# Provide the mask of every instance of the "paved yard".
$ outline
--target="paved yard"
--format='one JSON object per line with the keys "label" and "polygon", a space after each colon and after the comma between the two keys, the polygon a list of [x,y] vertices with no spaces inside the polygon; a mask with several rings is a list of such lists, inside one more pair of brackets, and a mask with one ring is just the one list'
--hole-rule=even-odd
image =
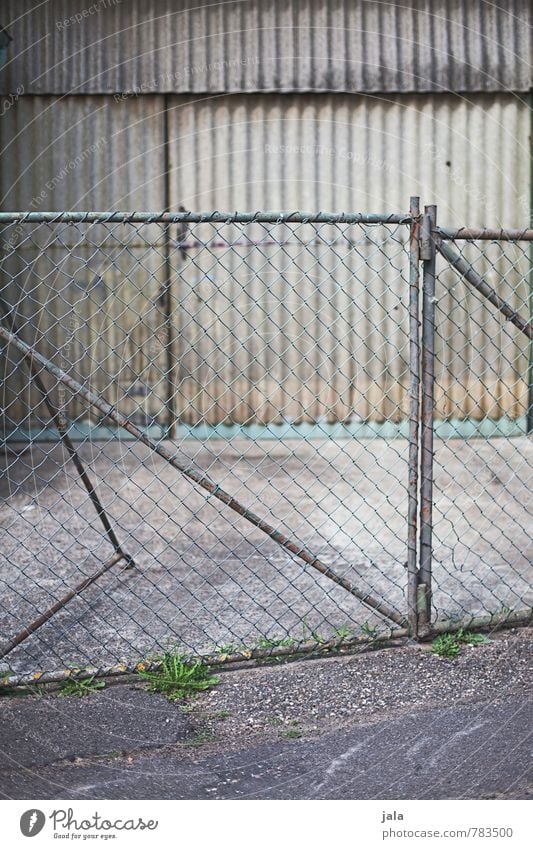
{"label": "paved yard", "polygon": [[[10,668],[18,672],[55,669],[67,662],[108,664],[121,660],[135,661],[170,641],[190,650],[205,651],[230,643],[250,645],[266,634],[269,638],[331,636],[337,628],[358,631],[365,622],[381,631],[389,624],[337,586],[286,552],[239,516],[198,488],[135,441],[84,444],[79,451],[90,467],[124,549],[135,557],[136,569],[126,571],[120,563],[8,656]],[[176,449],[247,506],[303,544],[341,574],[404,614],[406,590],[407,441],[376,439],[361,440],[185,441]],[[533,454],[531,439],[451,440],[436,445],[434,603],[441,618],[532,606],[533,550],[528,480]],[[0,522],[1,634],[8,639],[75,583],[98,568],[113,553],[85,493],[60,446],[40,444],[14,455],[12,447],[2,462]]]}

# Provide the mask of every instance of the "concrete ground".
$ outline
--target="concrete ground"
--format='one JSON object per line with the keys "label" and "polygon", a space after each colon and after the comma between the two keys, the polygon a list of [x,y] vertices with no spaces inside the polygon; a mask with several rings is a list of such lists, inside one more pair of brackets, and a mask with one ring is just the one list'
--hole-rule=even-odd
{"label": "concrete ground", "polygon": [[217,687],[194,699],[172,704],[161,696],[147,693],[139,683],[117,684],[83,698],[52,696],[3,697],[0,702],[1,741],[0,794],[3,799],[156,799],[351,799],[531,798],[533,787],[531,763],[532,710],[531,687],[533,628],[496,633],[486,645],[465,648],[455,661],[440,660],[425,645],[381,650],[353,656],[342,656],[224,672]]}
{"label": "concrete ground", "polygon": [[[383,631],[389,623],[275,543],[136,442],[115,440],[80,447],[125,550],[136,559],[133,571],[118,564],[5,659],[14,673],[56,670],[68,663],[106,665],[124,660],[135,662],[171,642],[186,650],[204,653],[228,644],[249,646],[262,637],[305,639],[315,632],[326,638],[339,629],[359,633],[364,625]],[[403,439],[246,441],[187,441],[178,446],[181,456],[257,513],[307,547],[330,566],[404,615],[406,610],[407,443]],[[435,472],[434,593],[435,616],[446,618],[528,608],[533,604],[533,546],[528,482],[533,456],[533,442],[527,438],[438,441]],[[112,553],[90,502],[61,446],[41,444],[29,448],[10,446],[2,462],[0,522],[0,639],[10,638],[82,578],[97,570]]]}

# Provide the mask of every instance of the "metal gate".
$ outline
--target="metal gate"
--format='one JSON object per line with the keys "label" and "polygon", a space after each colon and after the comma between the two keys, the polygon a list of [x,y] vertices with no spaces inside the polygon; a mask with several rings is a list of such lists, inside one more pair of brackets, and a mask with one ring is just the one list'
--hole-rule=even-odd
{"label": "metal gate", "polygon": [[[465,499],[475,503],[484,480],[472,458],[482,456],[487,469],[496,456],[525,477],[531,444],[524,421],[531,326],[517,302],[532,270],[527,247],[513,259],[501,252],[492,268],[499,277],[495,288],[481,278],[468,256],[457,257],[450,244],[463,236],[436,228],[434,207],[421,214],[415,197],[408,213],[387,215],[275,213],[2,213],[3,460],[0,573],[3,584],[2,631],[5,681],[125,670],[147,662],[167,647],[217,661],[327,649],[396,636],[420,635],[459,624],[488,624],[526,618],[532,612],[527,586],[532,563],[524,500],[514,480],[499,487],[500,522],[489,520],[493,541],[513,537],[488,572],[481,524],[468,518]],[[472,291],[507,320],[495,345],[500,405],[493,413],[474,420],[467,411],[474,380],[461,400],[452,358],[459,344],[446,338],[439,298],[455,299],[456,335],[485,360],[458,309],[470,310]],[[465,239],[523,246],[533,233],[464,233]],[[463,509],[448,505],[450,468],[453,482],[461,487]],[[463,535],[452,545],[448,512],[455,511]],[[468,367],[474,379],[492,393],[474,358]],[[453,417],[439,407],[441,391],[454,402]],[[465,289],[461,299],[448,281],[451,273]],[[500,292],[512,288],[511,304]],[[437,252],[448,268],[437,269]]]}
{"label": "metal gate", "polygon": [[[426,320],[422,340],[427,353],[426,418],[423,422],[422,469],[427,465],[422,490],[421,568],[430,571],[432,584],[431,613],[433,621],[470,626],[487,626],[531,620],[533,601],[532,475],[533,461],[532,325],[533,300],[532,231],[463,228],[447,229],[435,226],[436,208],[430,207],[433,239],[429,248],[424,280]],[[454,381],[450,383],[450,336],[457,335]],[[465,315],[472,330],[467,340],[460,330]],[[465,422],[457,418],[457,407],[469,411]]]}

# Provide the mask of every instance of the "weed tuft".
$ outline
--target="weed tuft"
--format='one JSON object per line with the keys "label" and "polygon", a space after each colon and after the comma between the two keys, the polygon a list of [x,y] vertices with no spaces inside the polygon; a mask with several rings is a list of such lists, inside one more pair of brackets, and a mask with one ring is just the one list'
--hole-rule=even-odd
{"label": "weed tuft", "polygon": [[230,655],[241,653],[246,650],[243,646],[238,646],[240,645],[232,643],[228,643],[214,648],[215,653],[221,655],[225,656]]}
{"label": "weed tuft", "polygon": [[309,635],[315,642],[319,644],[324,642],[324,638],[315,630],[309,625],[308,621],[306,616],[304,616],[302,622],[303,620],[302,633],[302,638],[305,640],[309,638]]}
{"label": "weed tuft", "polygon": [[379,630],[378,626],[371,626],[367,620],[361,626],[361,630],[365,636],[371,640],[377,639],[379,635]]}
{"label": "weed tuft", "polygon": [[291,739],[297,739],[303,737],[303,732],[300,728],[292,727],[281,732],[281,736]]}
{"label": "weed tuft", "polygon": [[215,736],[210,734],[206,732],[199,733],[193,738],[187,741],[184,745],[188,747],[200,747],[204,745],[217,739]]}
{"label": "weed tuft", "polygon": [[266,650],[281,647],[290,647],[295,645],[295,640],[290,636],[283,638],[270,638],[265,636],[258,638],[253,648]]}
{"label": "weed tuft", "polygon": [[62,684],[58,694],[60,696],[67,696],[84,697],[98,690],[105,688],[105,682],[101,680],[97,680],[95,674],[91,677],[83,679],[68,679]]}
{"label": "weed tuft", "polygon": [[204,716],[205,720],[209,721],[216,720],[224,720],[232,715],[230,710],[224,709],[220,709],[222,710],[218,710],[206,713]]}
{"label": "weed tuft", "polygon": [[171,651],[166,651],[162,657],[156,659],[160,664],[159,668],[153,671],[144,670],[139,672],[140,677],[148,682],[148,689],[152,692],[163,693],[171,702],[182,698],[186,698],[205,690],[217,684],[219,680],[218,676],[213,676],[205,665],[199,662],[188,662],[178,653]]}
{"label": "weed tuft", "polygon": [[450,634],[443,634],[435,639],[432,644],[432,652],[439,657],[447,659],[454,659],[460,652],[461,648],[454,635]]}
{"label": "weed tuft", "polygon": [[338,640],[342,642],[353,637],[354,633],[345,623],[341,626],[333,629],[333,637]]}
{"label": "weed tuft", "polygon": [[466,631],[461,627],[456,634],[456,638],[457,642],[470,645],[477,645],[489,643],[490,641],[486,636],[480,633],[477,633]]}
{"label": "weed tuft", "polygon": [[468,645],[472,646],[484,644],[491,642],[482,634],[465,631],[462,627],[455,633],[448,633],[440,635],[432,642],[432,652],[441,658],[452,659],[456,658],[460,653],[463,645]]}

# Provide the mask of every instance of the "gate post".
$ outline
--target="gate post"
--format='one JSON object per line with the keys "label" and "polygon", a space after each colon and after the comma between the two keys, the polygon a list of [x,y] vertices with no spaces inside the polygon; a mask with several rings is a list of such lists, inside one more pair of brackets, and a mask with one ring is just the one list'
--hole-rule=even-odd
{"label": "gate post", "polygon": [[428,632],[431,622],[432,534],[433,478],[433,438],[435,359],[435,289],[436,249],[433,231],[436,225],[437,211],[436,205],[424,206],[424,215],[422,223],[420,254],[423,261],[422,345],[421,368],[421,386],[422,390],[421,409],[420,511],[420,561],[417,593],[418,631],[421,636]]}
{"label": "gate post", "polygon": [[419,426],[420,416],[420,342],[419,338],[420,322],[419,314],[420,304],[420,243],[419,239],[420,223],[419,197],[411,197],[409,213],[411,218],[409,248],[409,370],[410,378],[408,470],[408,529],[407,552],[408,585],[407,592],[409,633],[414,638],[418,637],[418,572],[417,551],[418,509]]}

